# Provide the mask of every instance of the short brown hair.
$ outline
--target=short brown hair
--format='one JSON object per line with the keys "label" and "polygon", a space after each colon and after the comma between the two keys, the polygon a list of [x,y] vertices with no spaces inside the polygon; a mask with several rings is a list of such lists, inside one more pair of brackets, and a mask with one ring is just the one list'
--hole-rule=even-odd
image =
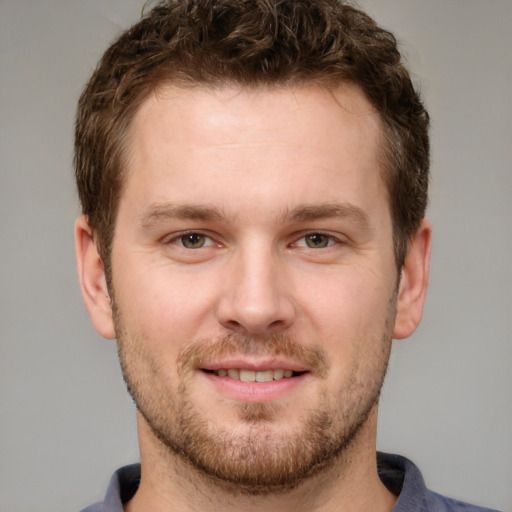
{"label": "short brown hair", "polygon": [[406,256],[408,244],[424,216],[428,198],[429,155],[428,116],[404,66],[393,35],[380,27],[365,13],[340,0],[168,0],[159,3],[142,19],[123,34],[107,49],[79,99],[75,135],[75,170],[82,210],[98,237],[100,254],[108,270],[119,199],[122,189],[125,166],[123,161],[125,136],[140,103],[160,84],[170,81],[184,86],[196,84],[209,85],[236,84],[247,87],[276,84],[287,85],[314,83],[332,86],[344,81],[358,85],[379,113],[384,127],[383,170],[392,215],[396,264],[400,268]]}

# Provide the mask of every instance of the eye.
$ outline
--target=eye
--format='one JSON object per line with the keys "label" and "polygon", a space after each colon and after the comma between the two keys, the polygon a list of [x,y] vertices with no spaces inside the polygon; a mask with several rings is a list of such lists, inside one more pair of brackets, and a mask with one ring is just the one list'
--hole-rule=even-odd
{"label": "eye", "polygon": [[301,238],[296,244],[296,246],[317,249],[325,248],[334,244],[338,241],[331,236],[321,233],[310,233]]}
{"label": "eye", "polygon": [[175,239],[175,243],[184,247],[188,249],[198,249],[204,247],[209,246],[213,244],[212,240],[207,236],[200,233],[193,232],[187,233],[180,236]]}

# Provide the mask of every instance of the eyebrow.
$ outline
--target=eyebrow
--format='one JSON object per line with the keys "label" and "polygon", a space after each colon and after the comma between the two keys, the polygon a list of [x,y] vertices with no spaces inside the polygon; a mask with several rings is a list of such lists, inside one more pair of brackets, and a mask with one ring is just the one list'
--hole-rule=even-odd
{"label": "eyebrow", "polygon": [[285,216],[292,218],[291,221],[300,222],[330,218],[344,218],[353,221],[361,227],[366,229],[370,227],[370,221],[366,212],[361,208],[350,203],[328,203],[330,204],[310,205],[300,206]]}
{"label": "eyebrow", "polygon": [[[139,219],[139,224],[144,228],[149,228],[163,221],[175,219],[203,221],[220,221],[227,218],[220,209],[208,206],[188,204],[182,205],[164,203],[153,205],[144,212]],[[296,208],[291,211],[286,210],[282,216],[281,221],[304,222],[329,218],[344,218],[353,221],[361,227],[368,229],[370,225],[369,217],[363,209],[350,203],[327,203],[329,204],[309,205],[303,205]]]}
{"label": "eyebrow", "polygon": [[174,219],[194,220],[203,221],[218,221],[225,217],[218,209],[212,207],[196,205],[157,204],[152,206],[141,215],[139,219],[139,224],[144,228],[152,227],[162,221]]}

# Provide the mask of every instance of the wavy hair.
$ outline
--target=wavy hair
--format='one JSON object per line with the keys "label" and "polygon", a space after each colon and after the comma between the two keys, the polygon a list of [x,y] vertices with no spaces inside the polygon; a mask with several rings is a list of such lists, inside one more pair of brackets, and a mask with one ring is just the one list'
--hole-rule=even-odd
{"label": "wavy hair", "polygon": [[382,171],[387,190],[393,224],[395,258],[398,269],[403,264],[409,243],[425,213],[428,197],[429,156],[428,115],[402,61],[395,37],[380,27],[366,14],[346,2],[335,0],[168,0],[159,3],[137,23],[122,34],[105,52],[79,100],[75,128],[75,171],[82,211],[97,234],[100,253],[108,272],[117,211],[126,167],[124,161],[126,133],[138,108],[145,98],[161,84],[169,81],[183,86],[237,84],[243,87],[316,83],[330,88],[347,81],[360,87],[380,116],[383,128]]}

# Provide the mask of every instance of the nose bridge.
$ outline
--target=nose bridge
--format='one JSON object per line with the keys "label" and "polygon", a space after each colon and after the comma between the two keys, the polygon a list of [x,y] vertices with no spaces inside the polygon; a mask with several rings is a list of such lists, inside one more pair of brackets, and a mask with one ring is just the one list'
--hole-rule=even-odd
{"label": "nose bridge", "polygon": [[229,329],[252,334],[265,333],[285,328],[291,323],[294,315],[293,306],[284,283],[283,264],[278,254],[273,251],[272,245],[261,240],[253,240],[236,251],[232,257],[227,270],[227,277],[218,310],[218,318],[220,323]]}

